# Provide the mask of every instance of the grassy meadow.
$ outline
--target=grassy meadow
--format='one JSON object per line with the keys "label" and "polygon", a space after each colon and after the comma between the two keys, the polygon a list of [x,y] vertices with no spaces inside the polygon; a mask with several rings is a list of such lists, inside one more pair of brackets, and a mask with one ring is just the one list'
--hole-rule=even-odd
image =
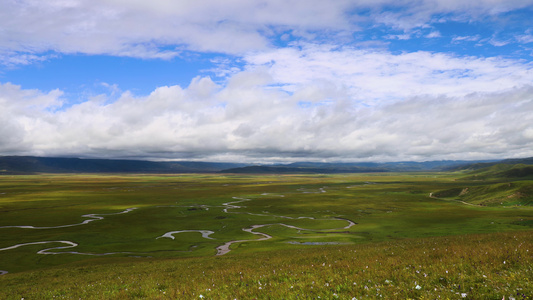
{"label": "grassy meadow", "polygon": [[[372,298],[415,299],[503,299],[531,299],[533,295],[533,237],[532,181],[527,178],[472,178],[462,173],[376,173],[370,174],[302,175],[233,175],[229,174],[143,175],[26,175],[0,176],[0,274],[0,291],[0,299],[40,299],[61,298],[104,299],[113,298],[180,299],[200,298],[231,299],[305,299],[309,298],[332,299]],[[231,241],[228,252],[223,255],[216,248]]]}

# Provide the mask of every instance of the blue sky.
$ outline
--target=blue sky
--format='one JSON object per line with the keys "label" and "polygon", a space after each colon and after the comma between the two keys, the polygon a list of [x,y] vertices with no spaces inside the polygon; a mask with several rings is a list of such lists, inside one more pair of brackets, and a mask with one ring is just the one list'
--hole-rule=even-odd
{"label": "blue sky", "polygon": [[23,155],[192,160],[264,162],[319,161],[378,161],[460,159],[484,159],[533,156],[533,0],[482,0],[473,2],[453,0],[359,0],[220,1],[62,0],[45,1],[24,0],[0,2],[0,155]]}

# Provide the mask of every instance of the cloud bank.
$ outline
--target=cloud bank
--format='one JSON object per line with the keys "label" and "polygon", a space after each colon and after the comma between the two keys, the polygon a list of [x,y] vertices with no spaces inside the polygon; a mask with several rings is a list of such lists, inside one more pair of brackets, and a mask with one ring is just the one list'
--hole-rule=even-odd
{"label": "cloud bank", "polygon": [[520,61],[498,58],[458,57],[451,55],[422,52],[395,54],[388,52],[370,52],[349,48],[339,48],[333,51],[330,46],[309,45],[253,54],[244,57],[247,65],[222,83],[215,83],[210,77],[195,77],[187,87],[173,86],[158,87],[149,96],[137,96],[126,90],[116,99],[104,94],[65,108],[62,91],[54,90],[47,93],[36,90],[25,90],[13,84],[1,84],[0,89],[0,104],[5,110],[0,121],[1,153],[44,155],[78,155],[83,152],[84,156],[163,159],[190,159],[263,162],[309,160],[327,161],[469,159],[533,156],[533,65]]}

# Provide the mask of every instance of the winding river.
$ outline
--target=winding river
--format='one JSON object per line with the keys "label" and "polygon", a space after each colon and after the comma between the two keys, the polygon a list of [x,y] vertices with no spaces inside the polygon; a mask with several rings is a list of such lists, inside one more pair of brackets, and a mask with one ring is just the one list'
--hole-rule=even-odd
{"label": "winding river", "polygon": [[188,232],[197,232],[201,233],[202,237],[208,239],[213,239],[215,238],[211,238],[210,235],[215,233],[214,231],[206,230],[182,230],[178,231],[174,231],[168,232],[161,236],[156,238],[156,239],[163,238],[169,238],[174,239],[176,238],[172,235],[176,234]]}
{"label": "winding river", "polygon": [[[264,227],[277,225],[282,226],[293,229],[304,231],[320,231],[318,230],[310,229],[306,229],[282,223],[273,223],[271,224],[253,225],[249,228],[243,228],[242,230],[246,232],[253,233],[251,234],[262,236],[258,239],[238,240],[230,241],[216,248],[218,256],[226,254],[230,251],[230,247],[232,244],[244,242],[257,241],[262,241],[267,240],[272,238],[272,236],[265,233],[252,231],[255,229]],[[357,224],[352,221],[345,219],[341,219],[348,221],[349,225],[337,229],[348,229]],[[328,229],[331,230],[336,230],[334,229]]]}
{"label": "winding river", "polygon": [[19,225],[11,226],[0,226],[0,229],[5,228],[11,228],[34,229],[54,229],[71,227],[83,225],[87,224],[94,221],[102,220],[105,218],[102,216],[108,216],[113,215],[124,214],[132,211],[138,208],[134,207],[133,208],[129,208],[121,212],[116,213],[102,214],[90,214],[82,215],[83,218],[91,218],[80,223],[64,225],[56,226],[44,227],[26,226],[28,225],[17,226]]}
{"label": "winding river", "polygon": [[116,254],[134,254],[131,252],[120,252],[98,253],[93,253],[73,252],[75,251],[67,252],[48,252],[54,250],[73,248],[78,246],[78,244],[70,241],[41,241],[39,242],[34,242],[19,244],[12,246],[0,249],[0,251],[15,249],[23,246],[34,245],[54,243],[58,243],[67,244],[67,246],[54,247],[50,248],[43,249],[37,252],[37,254],[55,255],[58,254],[76,254],[83,255],[98,256],[102,256]]}

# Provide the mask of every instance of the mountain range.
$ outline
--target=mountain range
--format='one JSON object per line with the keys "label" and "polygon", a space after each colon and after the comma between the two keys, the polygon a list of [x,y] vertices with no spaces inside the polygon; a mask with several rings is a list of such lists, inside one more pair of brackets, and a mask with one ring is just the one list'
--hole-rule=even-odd
{"label": "mountain range", "polygon": [[231,163],[184,161],[165,161],[161,162],[141,160],[94,159],[51,157],[17,156],[0,156],[0,174],[66,173],[143,173],[150,174],[205,173],[248,173],[252,174],[301,173],[322,173],[327,174],[338,173],[389,172],[425,171],[442,171],[475,170],[492,166],[498,164],[533,164],[533,158],[513,159],[486,161],[472,161],[450,160],[418,162],[411,161],[378,163],[370,162],[346,163],[301,162],[285,164],[265,164],[261,165],[241,163]]}

